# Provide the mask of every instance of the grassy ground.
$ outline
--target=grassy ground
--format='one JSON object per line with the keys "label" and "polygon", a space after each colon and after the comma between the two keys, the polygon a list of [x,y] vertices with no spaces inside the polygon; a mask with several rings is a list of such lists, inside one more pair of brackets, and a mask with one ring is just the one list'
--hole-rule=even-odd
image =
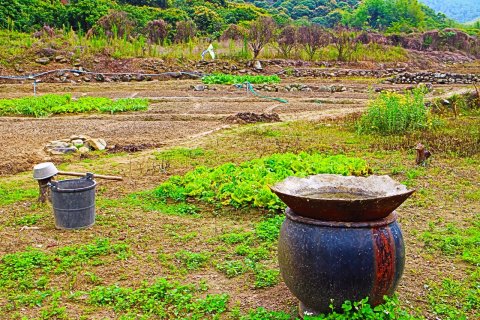
{"label": "grassy ground", "polygon": [[[212,167],[228,162],[238,163],[277,153],[319,152],[330,155],[343,154],[364,159],[375,174],[388,174],[418,191],[398,211],[406,242],[407,254],[406,268],[398,292],[400,306],[388,306],[387,311],[392,312],[400,308],[413,316],[444,319],[475,319],[480,315],[479,268],[480,158],[478,154],[460,157],[457,149],[433,151],[433,157],[425,168],[416,166],[414,150],[396,137],[358,136],[352,126],[335,121],[325,122],[295,122],[245,126],[222,131],[172,150],[133,155],[121,154],[64,165],[61,169],[106,172],[127,176],[124,183],[101,182],[97,192],[97,223],[92,229],[78,231],[55,231],[51,206],[35,204],[35,183],[28,173],[0,178],[0,260],[0,314],[6,319],[124,319],[171,318],[288,319],[296,315],[296,301],[280,279],[276,255],[278,229],[283,217],[258,209],[212,205],[192,200],[185,203],[159,202],[151,197],[151,190],[173,175],[185,173],[200,165]],[[464,127],[477,128],[480,124],[478,116],[447,121],[446,131],[451,132],[461,122]]]}

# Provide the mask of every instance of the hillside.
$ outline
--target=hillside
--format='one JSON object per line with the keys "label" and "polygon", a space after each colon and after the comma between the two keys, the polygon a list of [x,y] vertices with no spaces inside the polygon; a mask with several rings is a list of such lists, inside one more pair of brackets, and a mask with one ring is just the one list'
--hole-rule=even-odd
{"label": "hillside", "polygon": [[429,6],[433,9],[437,11],[445,14],[449,17],[463,23],[470,22],[480,18],[480,1],[472,0],[419,0]]}
{"label": "hillside", "polygon": [[231,24],[247,24],[261,15],[270,15],[280,27],[292,23],[300,25],[315,23],[327,28],[332,28],[341,24],[346,24],[352,27],[397,32],[428,28],[429,29],[449,27],[453,24],[432,10],[422,5],[416,0],[346,0],[342,1],[330,0],[239,0],[233,1],[215,0],[93,0],[0,0],[0,28],[6,28],[24,32],[34,32],[46,25],[60,29],[73,29],[85,32],[98,25],[99,19],[108,15],[113,11],[124,12],[126,16],[110,16],[103,24],[124,24],[127,30],[133,29],[134,33],[139,33],[147,27],[148,22],[161,19],[170,25],[169,30],[173,31],[178,23],[189,19],[194,23],[195,29],[203,35],[218,37]]}

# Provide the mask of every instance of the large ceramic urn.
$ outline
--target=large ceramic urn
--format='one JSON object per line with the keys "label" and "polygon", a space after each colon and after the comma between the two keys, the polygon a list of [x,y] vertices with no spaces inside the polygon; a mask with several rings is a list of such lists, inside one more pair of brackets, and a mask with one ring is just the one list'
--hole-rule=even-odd
{"label": "large ceramic urn", "polygon": [[300,315],[315,315],[331,311],[331,306],[338,311],[345,300],[358,301],[367,297],[372,305],[382,304],[384,295],[389,296],[393,294],[403,273],[405,258],[404,242],[395,211],[414,191],[396,182],[387,176],[353,177],[346,177],[338,175],[317,175],[304,178],[290,177],[270,188],[287,204],[286,219],[282,226],[279,239],[278,256],[281,273],[285,283],[290,290],[300,301]]}

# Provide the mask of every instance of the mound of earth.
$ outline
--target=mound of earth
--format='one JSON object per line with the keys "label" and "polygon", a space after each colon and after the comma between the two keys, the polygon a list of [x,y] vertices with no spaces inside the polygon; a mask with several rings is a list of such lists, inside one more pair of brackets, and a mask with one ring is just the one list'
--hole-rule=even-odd
{"label": "mound of earth", "polygon": [[157,143],[140,143],[142,144],[137,144],[115,145],[112,147],[107,149],[109,153],[114,153],[125,152],[130,153],[142,151],[147,149],[151,149],[158,148],[162,146],[165,146],[165,144]]}
{"label": "mound of earth", "polygon": [[279,115],[276,113],[263,113],[259,114],[251,112],[243,112],[227,117],[226,120],[227,122],[236,123],[247,123],[268,122],[281,122]]}

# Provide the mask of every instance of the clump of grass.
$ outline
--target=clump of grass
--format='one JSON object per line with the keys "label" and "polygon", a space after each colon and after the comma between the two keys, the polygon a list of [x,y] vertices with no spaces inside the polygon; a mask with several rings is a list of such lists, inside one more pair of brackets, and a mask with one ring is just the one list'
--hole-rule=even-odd
{"label": "clump of grass", "polygon": [[356,125],[358,133],[363,134],[371,134],[371,133],[384,135],[399,134],[421,130],[429,129],[438,125],[438,123],[431,115],[424,102],[424,92],[422,88],[418,88],[411,92],[407,92],[403,95],[395,93],[381,93],[379,97],[370,103],[368,110],[359,120]]}
{"label": "clump of grass", "polygon": [[139,98],[134,99],[130,98],[114,100],[108,98],[96,97],[83,97],[76,100],[72,99],[70,95],[66,95],[46,94],[48,95],[13,99],[0,99],[0,116],[22,115],[38,117],[45,117],[54,114],[79,113],[99,112],[106,113],[112,113],[145,110],[148,108],[148,100]]}

